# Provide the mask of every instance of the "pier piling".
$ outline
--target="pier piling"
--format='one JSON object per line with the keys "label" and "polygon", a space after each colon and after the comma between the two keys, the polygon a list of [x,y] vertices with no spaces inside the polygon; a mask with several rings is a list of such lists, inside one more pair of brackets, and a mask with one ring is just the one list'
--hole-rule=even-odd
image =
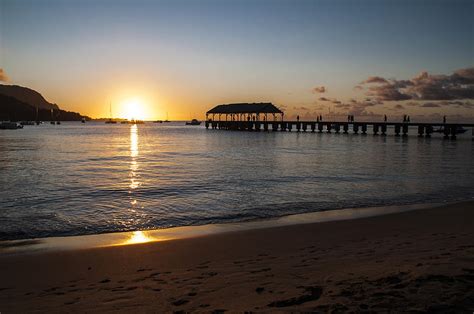
{"label": "pier piling", "polygon": [[353,130],[354,134],[358,134],[359,129],[359,125],[355,123],[353,125]]}
{"label": "pier piling", "polygon": [[379,130],[379,126],[378,124],[374,124],[373,127],[373,133],[374,135],[378,135]]}
{"label": "pier piling", "polygon": [[423,137],[424,133],[424,131],[425,127],[423,125],[419,125],[418,128],[418,135],[419,137]]}
{"label": "pier piling", "polygon": [[386,124],[382,124],[381,127],[381,132],[382,136],[386,136],[387,129],[387,125]]}
{"label": "pier piling", "polygon": [[400,124],[396,124],[395,127],[395,131],[394,129],[395,133],[395,136],[400,136],[400,132],[401,128]]}
{"label": "pier piling", "polygon": [[[287,131],[291,132],[294,128],[298,132],[307,132],[309,127],[314,134],[317,128],[319,133],[329,133],[333,132],[340,135],[342,128],[343,134],[348,134],[351,127],[354,134],[358,134],[360,130],[362,134],[367,135],[368,127],[372,128],[373,135],[380,135],[386,136],[388,126],[393,126],[394,130],[395,136],[400,136],[407,137],[410,127],[416,127],[418,137],[430,137],[435,132],[442,133],[444,138],[455,140],[460,132],[460,128],[465,127],[474,128],[474,124],[457,124],[435,123],[411,123],[407,122],[401,123],[377,122],[325,122],[319,121],[315,122],[309,121],[277,121],[275,120],[270,122],[266,120],[261,121],[257,120],[236,120],[214,121],[210,119],[205,121],[205,125],[206,129],[210,129],[250,131],[267,131],[271,128],[272,131]],[[435,126],[441,128],[437,131],[433,130]],[[473,132],[473,141],[474,139],[474,130]]]}

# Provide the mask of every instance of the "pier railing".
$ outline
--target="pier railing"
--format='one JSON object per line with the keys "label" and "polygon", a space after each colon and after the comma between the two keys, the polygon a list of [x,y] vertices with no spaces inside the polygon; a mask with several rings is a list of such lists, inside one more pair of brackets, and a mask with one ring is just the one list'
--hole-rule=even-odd
{"label": "pier railing", "polygon": [[386,135],[388,127],[393,127],[395,136],[408,136],[409,128],[416,127],[418,136],[430,137],[435,132],[444,134],[444,138],[455,139],[460,130],[466,127],[473,128],[474,124],[450,123],[421,123],[399,122],[350,122],[328,121],[229,121],[211,121],[205,123],[206,128],[229,130],[252,131],[281,131],[312,132],[343,133],[347,134],[351,132],[355,134],[367,134],[369,126],[374,135]]}

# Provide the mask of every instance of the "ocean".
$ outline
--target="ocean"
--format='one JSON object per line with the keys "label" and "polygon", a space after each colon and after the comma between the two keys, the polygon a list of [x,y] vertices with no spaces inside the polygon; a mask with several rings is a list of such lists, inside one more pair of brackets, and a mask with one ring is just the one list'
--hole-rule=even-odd
{"label": "ocean", "polygon": [[474,143],[470,130],[455,140],[444,140],[438,135],[431,138],[418,138],[414,129],[407,138],[393,136],[393,131],[389,129],[388,136],[356,135],[283,132],[258,132],[206,130],[204,126],[184,126],[184,122],[136,125],[112,125],[99,122],[64,122],[60,125],[25,126],[23,130],[0,130],[0,240],[21,239],[155,229],[181,226],[248,221],[301,213],[337,209],[412,204],[452,202],[474,198]]}

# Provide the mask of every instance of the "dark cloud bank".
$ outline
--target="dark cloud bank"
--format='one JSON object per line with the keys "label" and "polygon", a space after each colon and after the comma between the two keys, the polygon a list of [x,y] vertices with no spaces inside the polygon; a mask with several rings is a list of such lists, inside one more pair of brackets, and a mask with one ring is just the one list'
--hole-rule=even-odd
{"label": "dark cloud bank", "polygon": [[409,100],[432,101],[464,100],[469,99],[474,99],[474,68],[466,68],[455,71],[452,75],[432,75],[427,72],[423,72],[411,79],[405,80],[388,79],[377,76],[370,77],[358,85],[361,87],[365,87],[368,95],[382,101],[398,101]]}

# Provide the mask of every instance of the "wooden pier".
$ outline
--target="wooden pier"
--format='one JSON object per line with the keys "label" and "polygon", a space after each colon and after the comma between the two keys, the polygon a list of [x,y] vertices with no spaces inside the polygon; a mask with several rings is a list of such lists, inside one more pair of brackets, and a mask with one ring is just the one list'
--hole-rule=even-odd
{"label": "wooden pier", "polygon": [[387,135],[388,131],[388,127],[393,127],[394,136],[408,136],[409,130],[415,128],[419,137],[430,137],[437,128],[443,130],[442,135],[447,139],[455,139],[459,129],[468,127],[473,128],[474,124],[425,123],[391,122],[350,122],[328,121],[321,121],[317,122],[311,121],[216,121],[208,120],[205,124],[206,128],[227,130],[250,131],[284,131],[309,132],[345,134],[351,133],[356,134],[367,134],[370,130],[373,135]]}
{"label": "wooden pier", "polygon": [[[356,134],[366,134],[370,131],[375,135],[385,136],[388,132],[388,127],[393,128],[394,135],[404,137],[408,136],[408,131],[416,128],[418,137],[429,137],[434,133],[441,133],[445,139],[456,139],[457,134],[464,128],[474,128],[474,124],[464,123],[422,123],[400,122],[359,122],[349,121],[345,122],[335,121],[323,121],[319,117],[317,121],[284,121],[284,113],[272,104],[268,103],[240,104],[219,105],[207,112],[205,124],[206,128],[227,130],[246,131],[285,131],[329,133]],[[474,131],[471,131],[473,136],[474,140]]]}

